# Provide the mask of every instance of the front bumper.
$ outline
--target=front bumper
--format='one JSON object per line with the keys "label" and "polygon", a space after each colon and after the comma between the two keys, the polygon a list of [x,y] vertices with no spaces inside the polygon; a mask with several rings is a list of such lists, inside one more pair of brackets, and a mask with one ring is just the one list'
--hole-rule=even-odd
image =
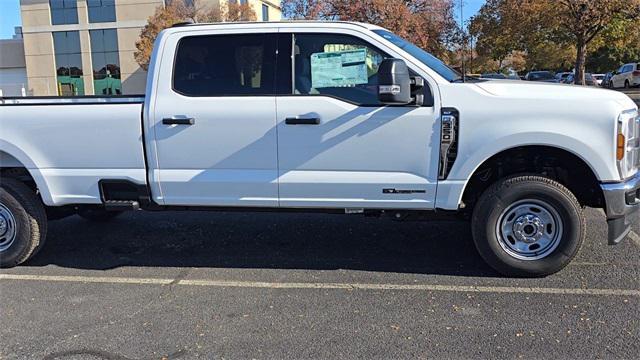
{"label": "front bumper", "polygon": [[632,223],[637,221],[638,215],[637,211],[640,209],[640,172],[624,182],[608,183],[601,184],[602,189],[605,201],[605,211],[607,216],[609,245],[615,245],[622,241],[630,232]]}

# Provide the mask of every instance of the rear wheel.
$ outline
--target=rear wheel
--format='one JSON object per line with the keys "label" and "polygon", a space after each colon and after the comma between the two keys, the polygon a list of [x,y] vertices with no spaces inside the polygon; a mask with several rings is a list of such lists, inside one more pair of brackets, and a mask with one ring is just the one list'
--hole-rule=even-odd
{"label": "rear wheel", "polygon": [[44,243],[46,235],[47,225],[46,214],[42,203],[34,191],[21,182],[11,178],[2,178],[0,182],[0,268],[6,268],[13,267],[22,263],[37,253]]}
{"label": "rear wheel", "polygon": [[474,241],[480,254],[487,263],[499,272],[507,276],[530,277],[546,276],[561,270],[571,261],[578,252],[584,240],[585,234],[585,219],[580,205],[573,194],[565,187],[559,183],[547,178],[535,176],[518,176],[499,181],[485,191],[474,210],[472,221]]}
{"label": "rear wheel", "polygon": [[625,80],[625,86],[624,84],[625,89],[630,89],[630,84],[629,80]]}

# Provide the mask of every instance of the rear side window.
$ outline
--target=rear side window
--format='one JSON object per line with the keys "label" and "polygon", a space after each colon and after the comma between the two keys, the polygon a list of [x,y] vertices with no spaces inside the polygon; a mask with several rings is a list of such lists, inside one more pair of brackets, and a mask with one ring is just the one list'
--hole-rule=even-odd
{"label": "rear side window", "polygon": [[276,36],[272,34],[251,34],[249,35],[212,35],[187,37],[180,40],[176,55],[173,78],[173,90],[187,96],[230,96],[271,95],[275,94],[275,87]]}

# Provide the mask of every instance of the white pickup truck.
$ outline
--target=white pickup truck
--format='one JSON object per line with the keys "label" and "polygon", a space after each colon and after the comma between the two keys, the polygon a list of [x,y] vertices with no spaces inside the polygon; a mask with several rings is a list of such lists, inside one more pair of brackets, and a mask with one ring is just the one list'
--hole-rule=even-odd
{"label": "white pickup truck", "polygon": [[43,246],[48,221],[73,214],[94,220],[107,220],[126,210],[213,210],[308,211],[389,216],[395,219],[429,219],[431,215],[458,213],[470,215],[474,243],[482,257],[496,270],[508,276],[543,276],[559,271],[571,261],[581,247],[587,229],[582,209],[587,206],[606,210],[610,244],[618,243],[629,234],[633,215],[640,205],[640,120],[637,106],[624,94],[602,89],[514,81],[465,79],[430,54],[381,27],[340,21],[179,25],[162,32],[155,43],[144,97],[3,98],[0,107],[0,266],[11,267],[26,261]]}

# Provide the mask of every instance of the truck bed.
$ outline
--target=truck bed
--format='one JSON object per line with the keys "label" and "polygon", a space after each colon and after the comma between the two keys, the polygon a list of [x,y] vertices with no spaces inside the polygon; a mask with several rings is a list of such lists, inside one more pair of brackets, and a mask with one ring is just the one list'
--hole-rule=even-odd
{"label": "truck bed", "polygon": [[40,96],[18,97],[0,97],[0,106],[41,105],[56,105],[79,104],[83,104],[87,105],[94,104],[128,104],[135,103],[140,104],[144,103],[145,97],[144,95],[132,95],[128,96],[72,96],[68,97],[62,96]]}
{"label": "truck bed", "polygon": [[139,96],[105,97],[88,96],[84,97],[46,97],[0,98],[0,150],[0,162],[3,167],[23,166],[30,170],[39,188],[46,188],[49,196],[43,196],[46,205],[55,206],[83,203],[101,203],[98,181],[102,179],[124,179],[140,184],[145,184],[146,175],[141,117],[144,97]]}

